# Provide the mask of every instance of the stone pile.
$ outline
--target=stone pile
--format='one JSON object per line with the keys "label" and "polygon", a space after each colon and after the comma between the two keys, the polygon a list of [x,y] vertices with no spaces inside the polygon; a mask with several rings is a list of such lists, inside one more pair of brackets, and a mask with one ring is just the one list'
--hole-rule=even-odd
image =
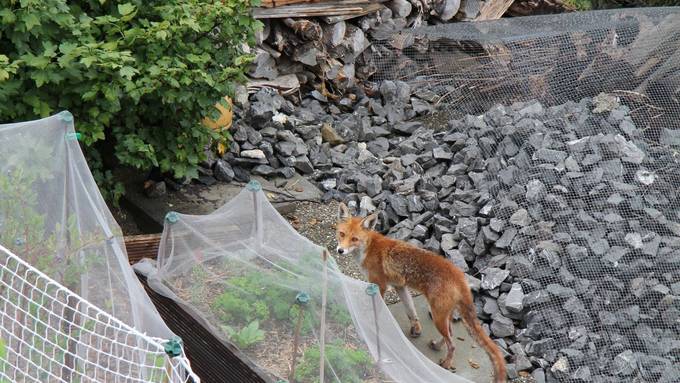
{"label": "stone pile", "polygon": [[615,382],[635,380],[669,382],[677,381],[680,350],[680,215],[678,200],[679,169],[676,165],[680,134],[672,130],[661,130],[656,136],[636,127],[627,108],[606,95],[551,107],[534,102],[495,107],[484,114],[449,121],[447,126],[429,126],[417,117],[433,110],[426,90],[410,88],[406,83],[383,81],[377,97],[365,96],[336,105],[326,105],[309,98],[299,107],[264,89],[254,96],[242,119],[235,124],[231,151],[214,165],[215,178],[246,181],[250,174],[290,177],[297,171],[318,182],[327,199],[341,199],[361,214],[379,212],[381,229],[393,236],[441,253],[466,272],[477,297],[478,312],[493,337],[508,354],[510,377],[522,371],[531,372],[538,381]]}

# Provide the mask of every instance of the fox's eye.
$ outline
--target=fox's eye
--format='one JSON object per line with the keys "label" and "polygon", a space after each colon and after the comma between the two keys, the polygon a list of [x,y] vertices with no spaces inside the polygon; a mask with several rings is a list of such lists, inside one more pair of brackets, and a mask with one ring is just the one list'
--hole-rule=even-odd
{"label": "fox's eye", "polygon": [[357,242],[358,240],[358,238],[356,237],[352,237],[352,242]]}
{"label": "fox's eye", "polygon": [[342,239],[345,235],[345,233],[341,232],[340,231],[339,235]]}

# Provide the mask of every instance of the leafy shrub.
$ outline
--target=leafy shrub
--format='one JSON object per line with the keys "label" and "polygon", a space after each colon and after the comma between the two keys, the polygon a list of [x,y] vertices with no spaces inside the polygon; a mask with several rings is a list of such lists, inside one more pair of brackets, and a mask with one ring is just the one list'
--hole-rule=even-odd
{"label": "leafy shrub", "polygon": [[[336,376],[343,376],[343,383],[359,383],[363,382],[363,378],[367,375],[371,365],[371,358],[367,351],[351,348],[343,345],[341,341],[337,340],[325,346],[326,370],[330,371],[331,365]],[[318,344],[306,349],[295,375],[297,381],[312,382],[319,383],[319,368],[320,352]],[[328,374],[328,381],[334,379]]]}
{"label": "leafy shrub", "polygon": [[[93,153],[94,145],[105,138],[121,164],[141,169],[155,167],[178,178],[196,176],[197,165],[205,155],[203,150],[212,140],[223,142],[229,138],[227,132],[217,132],[201,125],[203,116],[217,117],[218,112],[214,105],[232,92],[232,83],[243,79],[243,72],[251,58],[242,51],[240,43],[254,43],[254,31],[260,25],[247,14],[254,0],[176,0],[154,1],[130,0],[126,2],[99,0],[0,0],[0,121],[28,120],[47,116],[65,108],[73,113],[83,142],[88,148],[93,169],[100,166],[101,158]],[[99,183],[112,181],[110,173],[97,172],[96,178]]]}

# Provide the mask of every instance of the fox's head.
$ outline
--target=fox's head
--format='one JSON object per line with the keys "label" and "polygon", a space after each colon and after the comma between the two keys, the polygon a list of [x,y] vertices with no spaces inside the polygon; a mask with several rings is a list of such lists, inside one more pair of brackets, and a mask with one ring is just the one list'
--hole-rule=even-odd
{"label": "fox's head", "polygon": [[340,254],[351,254],[365,249],[368,242],[370,232],[375,228],[377,221],[377,214],[372,214],[366,217],[352,217],[347,206],[343,203],[339,203],[337,229],[336,235],[338,243],[337,252]]}

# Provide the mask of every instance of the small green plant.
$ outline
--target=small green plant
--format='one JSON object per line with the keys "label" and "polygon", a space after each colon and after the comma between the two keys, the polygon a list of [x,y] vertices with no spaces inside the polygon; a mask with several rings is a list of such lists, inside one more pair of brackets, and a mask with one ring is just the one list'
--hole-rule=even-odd
{"label": "small green plant", "polygon": [[240,323],[247,322],[254,316],[254,309],[247,299],[245,299],[235,294],[229,289],[218,296],[214,301],[211,306],[213,310],[218,316],[221,321],[225,323],[232,323],[236,322]]}
{"label": "small green plant", "polygon": [[[325,346],[326,370],[330,372],[331,366],[336,375],[343,377],[343,383],[361,383],[368,374],[371,367],[372,360],[368,352],[343,345],[341,341],[337,340]],[[319,345],[314,345],[306,349],[295,375],[297,381],[308,383],[319,383],[320,353]],[[326,381],[333,381],[333,378],[328,373]]]}
{"label": "small green plant", "polygon": [[223,329],[228,336],[230,340],[236,344],[236,346],[242,349],[246,349],[263,340],[264,340],[265,333],[259,327],[259,322],[256,320],[250,323],[245,327],[238,331],[229,326],[222,326]]}

